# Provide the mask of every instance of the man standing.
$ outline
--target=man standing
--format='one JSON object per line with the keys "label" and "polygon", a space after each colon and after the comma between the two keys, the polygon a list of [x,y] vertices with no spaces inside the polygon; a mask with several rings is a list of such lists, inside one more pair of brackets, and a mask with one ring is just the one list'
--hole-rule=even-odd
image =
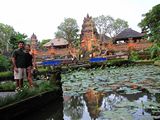
{"label": "man standing", "polygon": [[26,76],[26,65],[24,47],[24,43],[23,41],[19,41],[18,44],[18,49],[15,49],[12,54],[12,61],[14,69],[14,78],[16,81],[16,91],[23,87],[23,80]]}

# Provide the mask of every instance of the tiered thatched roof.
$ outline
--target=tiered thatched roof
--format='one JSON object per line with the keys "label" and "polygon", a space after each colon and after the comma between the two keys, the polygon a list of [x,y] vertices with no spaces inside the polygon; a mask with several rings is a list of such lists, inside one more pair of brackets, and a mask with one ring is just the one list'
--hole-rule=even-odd
{"label": "tiered thatched roof", "polygon": [[141,38],[145,35],[142,33],[140,33],[136,31],[131,29],[132,28],[128,28],[126,29],[120,33],[115,37],[115,40],[124,40],[130,38]]}
{"label": "tiered thatched roof", "polygon": [[43,45],[44,47],[57,46],[64,46],[69,44],[67,40],[63,38],[57,38],[53,39],[47,43]]}

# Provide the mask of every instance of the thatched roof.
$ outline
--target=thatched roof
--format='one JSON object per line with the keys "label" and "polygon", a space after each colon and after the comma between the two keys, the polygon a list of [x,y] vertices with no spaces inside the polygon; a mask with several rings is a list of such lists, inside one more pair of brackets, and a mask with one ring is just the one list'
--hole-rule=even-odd
{"label": "thatched roof", "polygon": [[67,40],[63,38],[56,38],[54,39],[53,39],[47,43],[42,46],[47,47],[54,45],[52,46],[61,46],[68,45],[69,44]]}
{"label": "thatched roof", "polygon": [[131,29],[132,28],[128,28],[126,29],[120,33],[115,37],[115,40],[121,40],[131,38],[140,38],[144,36],[144,34],[142,33],[140,33],[136,31]]}

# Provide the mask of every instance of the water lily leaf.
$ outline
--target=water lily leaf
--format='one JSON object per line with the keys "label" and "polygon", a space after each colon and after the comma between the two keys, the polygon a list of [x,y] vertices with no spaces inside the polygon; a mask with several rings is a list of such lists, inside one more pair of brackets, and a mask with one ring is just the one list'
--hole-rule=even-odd
{"label": "water lily leaf", "polygon": [[120,102],[119,104],[116,104],[116,107],[121,108],[129,108],[127,107],[134,108],[139,108],[141,105],[137,103],[128,101],[122,101],[124,102]]}
{"label": "water lily leaf", "polygon": [[127,117],[127,120],[133,120],[133,116],[125,109],[124,108],[120,108],[114,111],[105,111],[104,114],[105,118],[113,120],[126,120]]}

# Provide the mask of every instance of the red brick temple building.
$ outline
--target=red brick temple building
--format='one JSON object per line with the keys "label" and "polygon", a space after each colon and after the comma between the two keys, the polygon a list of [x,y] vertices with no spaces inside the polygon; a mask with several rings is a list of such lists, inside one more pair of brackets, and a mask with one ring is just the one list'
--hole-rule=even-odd
{"label": "red brick temple building", "polygon": [[34,54],[37,54],[38,50],[37,52],[38,46],[38,41],[37,36],[33,33],[30,39],[31,52]]}
{"label": "red brick temple building", "polygon": [[[99,35],[96,28],[95,24],[92,18],[92,17],[87,14],[83,21],[81,33],[80,37],[81,41],[80,46],[81,46],[81,50],[75,48],[70,46],[67,40],[66,40],[62,38],[57,38],[53,39],[44,45],[43,47],[47,48],[47,50],[45,51],[39,50],[38,47],[38,43],[37,36],[33,33],[31,37],[31,46],[32,52],[38,56],[42,57],[43,56],[55,57],[57,55],[61,56],[70,55],[75,56],[79,56],[79,54],[83,54],[83,51],[88,52],[88,53],[94,55],[91,57],[101,56],[102,54],[106,57],[108,55],[120,53],[126,53],[131,50],[138,51],[143,51],[149,47],[152,46],[152,43],[145,39],[144,38],[144,33],[140,33],[130,28],[128,28],[123,31],[113,38],[109,38],[108,36],[104,35]],[[105,51],[104,54],[101,52]],[[80,53],[81,51],[82,49],[82,53]]]}
{"label": "red brick temple building", "polygon": [[81,34],[80,38],[81,36],[81,47],[83,50],[92,51],[96,46],[97,48],[99,44],[98,43],[98,33],[93,20],[92,17],[87,14],[88,15],[84,18],[82,26]]}
{"label": "red brick temple building", "polygon": [[69,49],[68,48],[69,44],[67,40],[63,38],[55,38],[51,40],[50,41],[43,45],[43,47],[47,48],[48,52],[53,55],[59,55],[64,56],[65,55],[69,55]]}
{"label": "red brick temple building", "polygon": [[120,33],[108,44],[107,43],[105,47],[115,52],[127,52],[129,50],[139,51],[143,51],[149,47],[152,46],[152,43],[150,42],[146,39],[144,37],[145,34],[144,33],[140,33],[130,28],[128,28],[124,30]]}
{"label": "red brick temple building", "polygon": [[[130,50],[141,51],[143,51],[152,45],[152,43],[145,39],[144,38],[144,33],[140,33],[130,28],[125,29],[125,30],[120,33],[114,38],[109,38],[109,37],[105,35],[99,35],[96,29],[96,27],[92,18],[92,17],[87,14],[83,21],[81,33],[81,49],[87,51],[92,52],[93,54],[93,50],[95,53],[95,47],[97,51],[97,52],[104,51],[113,51],[109,53],[115,54],[119,52],[123,52],[126,53]],[[100,36],[103,38],[103,39],[100,39]]]}

